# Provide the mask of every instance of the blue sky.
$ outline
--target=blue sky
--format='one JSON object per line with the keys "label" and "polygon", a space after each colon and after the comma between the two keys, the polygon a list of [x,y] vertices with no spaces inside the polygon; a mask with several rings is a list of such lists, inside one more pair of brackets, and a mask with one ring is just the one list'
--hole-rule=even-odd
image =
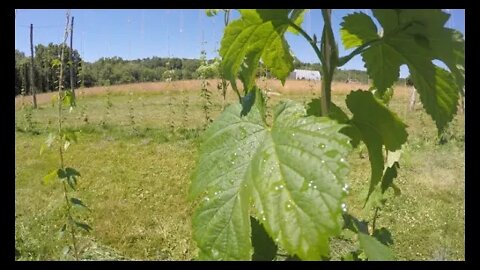
{"label": "blue sky", "polygon": [[[79,51],[84,60],[91,62],[103,57],[119,56],[125,59],[135,59],[156,56],[162,57],[199,58],[202,45],[202,37],[206,42],[204,46],[208,58],[216,57],[224,27],[223,14],[212,17],[206,17],[204,10],[197,9],[177,10],[144,10],[136,9],[122,10],[118,9],[102,10],[72,9],[71,14],[75,17],[74,26],[74,48]],[[63,33],[65,25],[65,10],[58,9],[54,10],[43,9],[29,10],[19,9],[16,14],[15,29],[15,48],[30,55],[29,42],[29,24],[34,23],[34,44],[60,43],[63,39]],[[286,37],[294,54],[303,62],[319,62],[310,46],[302,37],[287,33]],[[323,21],[320,10],[310,10],[306,14],[302,27],[311,35],[316,34],[319,38],[323,25]],[[453,28],[465,33],[465,10],[446,10],[452,15],[447,23],[447,27]],[[372,11],[365,9],[345,9],[333,11],[333,24],[337,42],[341,43],[339,37],[339,29],[342,18],[349,13],[361,11],[370,15]],[[365,70],[361,57],[357,56],[344,66],[343,69],[354,69]],[[401,77],[406,77],[409,73],[404,65],[401,69]],[[340,55],[348,54],[340,44]],[[238,18],[238,13],[234,12],[231,19]]]}

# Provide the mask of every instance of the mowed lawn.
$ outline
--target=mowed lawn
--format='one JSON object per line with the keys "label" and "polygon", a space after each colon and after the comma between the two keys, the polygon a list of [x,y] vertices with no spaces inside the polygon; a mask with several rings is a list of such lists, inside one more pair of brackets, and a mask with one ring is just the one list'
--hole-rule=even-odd
{"label": "mowed lawn", "polygon": [[[80,257],[85,260],[193,260],[197,251],[192,236],[191,218],[196,202],[187,200],[188,188],[198,155],[198,148],[205,121],[198,82],[169,84],[112,86],[107,88],[77,90],[77,107],[72,111],[64,110],[64,126],[77,130],[78,142],[71,145],[65,153],[65,165],[76,169],[81,173],[77,190],[71,194],[81,199],[91,211],[78,209],[77,215],[88,222],[93,229],[90,233],[79,233]],[[389,192],[389,199],[377,218],[376,227],[389,229],[393,239],[391,246],[398,260],[464,260],[465,256],[465,179],[464,114],[457,115],[445,135],[447,143],[439,144],[434,123],[419,104],[414,112],[406,112],[408,91],[403,87],[399,87],[390,106],[408,126],[409,140],[403,149],[398,178],[394,180],[402,192],[398,197]],[[59,166],[58,147],[46,148],[39,153],[50,132],[55,132],[57,123],[57,107],[53,107],[49,97],[43,99],[39,109],[31,112],[33,124],[28,125],[28,110],[21,109],[21,99],[16,99],[15,162],[15,244],[18,260],[53,260],[72,259],[72,252],[65,249],[70,243],[68,233],[61,237],[59,232],[65,220],[65,204],[62,185],[57,180],[49,185],[42,184],[42,178]],[[350,156],[351,172],[349,179],[348,211],[360,218],[371,221],[374,211],[362,208],[369,184],[370,170],[367,149],[363,146],[353,150]],[[268,81],[258,83],[277,92],[271,95],[269,107],[283,99],[292,99],[305,103],[319,93],[318,84],[303,82],[287,82],[286,86],[280,86],[277,82]],[[334,102],[347,111],[344,100],[349,90],[369,87],[365,85],[334,84]],[[223,101],[215,83],[211,81],[212,103],[209,114],[214,118],[221,112]],[[342,241],[334,241],[332,253],[343,250]],[[235,102],[235,97],[230,90],[225,104]]]}

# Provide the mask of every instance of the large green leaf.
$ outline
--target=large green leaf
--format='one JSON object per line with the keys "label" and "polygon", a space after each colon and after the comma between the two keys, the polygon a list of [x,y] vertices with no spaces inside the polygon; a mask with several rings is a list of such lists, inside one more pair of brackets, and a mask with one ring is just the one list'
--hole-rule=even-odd
{"label": "large green leaf", "polygon": [[344,17],[341,24],[340,35],[345,48],[348,49],[360,46],[361,45],[370,41],[378,38],[377,27],[369,16],[363,13],[354,13]]}
{"label": "large green leaf", "polygon": [[[290,19],[295,25],[300,26],[303,22],[306,9],[296,9],[292,10],[290,15]],[[288,31],[298,35],[299,33],[296,29],[291,26],[289,26],[287,30]]]}
{"label": "large green leaf", "polygon": [[246,170],[256,149],[262,141],[266,131],[258,106],[253,106],[246,116],[241,117],[242,106],[238,104],[228,106],[205,132],[200,150],[201,154],[190,188],[190,196],[197,196],[205,192],[205,196],[195,213],[193,218],[194,236],[200,250],[199,258],[209,260],[250,260],[252,252],[252,247],[250,237],[250,222],[248,213],[250,206],[250,190],[248,180],[244,178]]}
{"label": "large green leaf", "polygon": [[392,151],[398,150],[407,139],[406,125],[380,101],[374,97],[372,93],[368,91],[357,90],[352,92],[347,96],[346,101],[347,106],[353,114],[351,123],[357,127],[361,134],[362,138],[366,145],[368,150],[371,167],[371,175],[370,186],[368,196],[369,196],[377,184],[381,181],[384,168],[384,159],[382,151],[383,144],[387,150]]}
{"label": "large green leaf", "polygon": [[[347,124],[343,129],[342,127],[341,132],[351,138],[350,144],[355,148],[360,142],[361,137],[358,129],[354,126],[349,124],[350,120],[348,116],[342,109],[332,102],[331,101],[329,108],[328,117],[342,124]],[[321,116],[321,101],[318,97],[317,99],[312,99],[307,105],[307,115]]]}
{"label": "large green leaf", "polygon": [[[375,87],[382,92],[392,85],[399,78],[399,66],[406,64],[413,78],[413,82],[419,93],[424,107],[436,123],[439,133],[443,130],[447,123],[451,121],[456,111],[458,99],[458,93],[463,89],[464,81],[464,40],[459,32],[443,27],[449,16],[440,10],[427,9],[423,10],[408,9],[408,10],[399,9],[393,10],[382,9],[373,10],[373,14],[383,28],[383,34],[376,37],[381,41],[375,42],[362,53],[363,59],[369,75],[372,79]],[[374,37],[365,38],[360,35],[349,34],[344,40],[346,44],[354,47],[363,45]],[[347,22],[358,16],[353,17],[346,16],[342,31],[349,33],[358,33],[360,22],[356,24]],[[436,59],[444,62],[454,76],[453,80],[447,78],[451,76],[449,72],[443,72],[431,62]],[[367,27],[367,32],[371,33],[371,27]]]}
{"label": "large green leaf", "polygon": [[245,90],[249,91],[254,83],[255,75],[259,60],[262,59],[264,63],[276,78],[277,77],[284,83],[286,78],[293,69],[293,58],[289,51],[289,47],[284,37],[284,33],[288,30],[292,18],[297,23],[301,22],[301,16],[302,12],[291,12],[293,17],[289,18],[290,10],[240,10],[241,18],[232,22],[226,27],[223,38],[221,42],[220,54],[222,58],[222,70],[225,77],[231,82],[232,86],[236,88],[236,78],[239,73]]}
{"label": "large green leaf", "polygon": [[255,212],[251,212],[261,222],[268,233],[282,248],[304,260],[320,259],[322,255],[328,255],[328,238],[339,233],[341,226],[341,205],[344,195],[342,189],[348,168],[345,158],[350,148],[347,137],[338,132],[344,126],[328,118],[322,117],[305,117],[305,109],[302,105],[290,101],[279,104],[275,109],[275,119],[272,127],[266,126],[259,111],[259,105],[254,105],[246,116],[240,117],[241,104],[230,105],[211,126],[205,133],[200,151],[201,156],[191,184],[190,194],[194,196],[205,195],[193,217],[194,237],[200,250],[200,259],[245,260],[251,259],[252,254],[251,233],[249,215],[253,198]]}
{"label": "large green leaf", "polygon": [[56,169],[52,171],[48,174],[43,177],[43,183],[46,184],[50,184],[52,180],[56,177],[58,177],[60,169]]}
{"label": "large green leaf", "polygon": [[372,47],[365,51],[362,55],[369,77],[373,79],[373,83],[380,93],[384,92],[390,87],[399,79],[400,66],[404,63],[401,55],[391,47],[383,43],[380,44]]}
{"label": "large green leaf", "polygon": [[358,234],[360,245],[367,257],[369,261],[390,261],[394,260],[393,252],[386,246],[373,237],[369,235],[359,232]]}
{"label": "large green leaf", "polygon": [[455,84],[455,80],[451,74],[445,70],[438,67],[433,67],[433,65],[429,65],[428,68],[419,69],[414,73],[412,73],[412,79],[420,96],[420,99],[426,110],[434,119],[439,133],[441,133],[448,123],[452,120],[454,115],[457,111],[459,92]]}
{"label": "large green leaf", "polygon": [[[328,115],[330,118],[335,120],[342,124],[346,123],[350,120],[346,114],[342,109],[332,102],[331,102],[329,106],[329,110]],[[314,99],[312,99],[307,105],[307,115],[310,115],[321,116],[321,100],[318,98]]]}

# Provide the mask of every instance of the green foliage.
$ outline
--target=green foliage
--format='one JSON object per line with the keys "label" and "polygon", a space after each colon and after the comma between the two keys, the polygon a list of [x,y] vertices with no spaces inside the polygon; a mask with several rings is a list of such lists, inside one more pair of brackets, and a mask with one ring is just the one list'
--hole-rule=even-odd
{"label": "green foliage", "polygon": [[73,206],[77,206],[88,210],[91,211],[80,199],[74,198],[70,198],[70,202]]}
{"label": "green foliage", "polygon": [[[41,44],[35,45],[34,62],[34,82],[37,92],[43,92],[52,91],[58,88],[58,73],[60,65],[60,58],[62,49],[61,45],[50,43],[46,46]],[[28,57],[23,53],[17,50],[15,52],[15,70],[19,77],[24,76],[28,79],[23,82],[20,78],[16,79],[16,88],[15,93],[18,94],[21,88],[29,89],[29,71],[24,74],[24,68],[26,67],[30,68],[30,63]],[[73,65],[76,71],[80,71],[82,66],[82,60],[77,50],[74,50],[72,57],[73,62],[65,61],[62,66],[64,74],[68,74],[69,66]],[[69,76],[64,76],[62,84],[67,88],[71,88]],[[64,50],[64,59],[68,59],[71,52],[70,48],[66,47]],[[79,74],[76,72],[74,75],[74,82],[78,81]],[[76,83],[75,87],[79,87]]]}
{"label": "green foliage", "polygon": [[82,222],[74,221],[75,226],[76,226],[88,232],[89,232],[93,229],[87,224]]}
{"label": "green foliage", "polygon": [[[265,228],[268,233],[283,249],[306,260],[319,259],[328,253],[328,236],[339,234],[340,229],[341,205],[344,195],[342,189],[345,177],[348,172],[345,156],[349,148],[347,137],[338,132],[343,126],[327,118],[313,117],[305,117],[306,112],[302,106],[291,101],[279,104],[275,109],[273,126],[269,128],[264,121],[265,115],[261,113],[263,104],[258,100],[246,116],[240,117],[241,104],[230,105],[204,134],[200,161],[193,179],[190,192],[192,196],[198,196],[207,191],[206,197],[202,200],[194,216],[194,237],[200,247],[200,259],[251,259],[252,251],[250,236],[251,232],[249,216],[250,208],[250,198],[254,200],[255,215]],[[320,165],[317,170],[311,171],[306,169],[315,164]]]}
{"label": "green foliage", "polygon": [[372,87],[368,90],[370,90],[376,98],[382,101],[382,103],[388,106],[393,96],[394,91],[392,87],[386,88],[386,90],[382,92],[383,91],[378,91],[376,88]]}
{"label": "green foliage", "polygon": [[[349,140],[341,140],[348,135],[354,147],[361,139],[366,145],[369,153],[371,176],[367,200],[374,194],[370,203],[375,206],[374,229],[378,211],[385,199],[383,195],[388,188],[398,189],[393,183],[398,168],[399,150],[407,139],[406,125],[387,107],[393,95],[392,86],[399,76],[399,68],[403,63],[409,67],[413,83],[418,90],[426,110],[433,118],[440,133],[455,114],[459,90],[464,86],[464,42],[461,35],[443,26],[449,16],[439,10],[373,10],[384,31],[378,34],[376,25],[367,14],[355,13],[345,17],[340,34],[345,48],[357,48],[340,59],[331,26],[331,10],[322,10],[324,26],[319,48],[316,36],[310,37],[300,26],[305,10],[240,10],[241,17],[226,26],[220,49],[222,73],[237,93],[240,103],[228,107],[206,132],[200,149],[201,155],[191,186],[191,195],[198,196],[203,192],[208,193],[194,214],[194,237],[200,247],[200,259],[251,259],[250,222],[248,217],[251,211],[275,242],[289,253],[303,259],[320,259],[329,255],[328,238],[340,232],[339,220],[342,208],[346,212],[341,188],[347,171],[343,157],[349,149]],[[284,36],[287,29],[308,39],[320,61],[322,69],[322,97],[309,103],[307,112],[303,107],[291,102],[281,103],[276,107],[272,127],[266,124],[264,100],[255,84],[255,78],[260,60],[271,73],[283,83],[295,64]],[[354,91],[347,96],[346,104],[353,115],[350,119],[340,108],[331,102],[331,84],[335,70],[358,54],[362,54],[368,74],[373,80],[371,91]],[[394,258],[390,251],[367,233],[359,233],[360,248],[364,251],[354,256],[371,260],[389,260]],[[433,59],[443,60],[452,73],[434,66]],[[237,77],[242,81],[244,94],[242,98],[235,84]],[[384,164],[383,148],[387,153],[387,169]],[[253,200],[253,206],[249,206],[250,196]]]}
{"label": "green foliage", "polygon": [[133,92],[130,92],[129,94],[128,107],[129,105],[128,112],[129,123],[132,128],[134,133],[137,134],[138,134],[138,130],[136,126],[135,115],[133,103]]}
{"label": "green foliage", "polygon": [[34,109],[32,105],[29,104],[29,105],[22,106],[23,116],[24,122],[24,126],[23,130],[24,132],[28,132],[34,134],[39,134],[39,132],[37,129],[36,121],[33,120],[33,113]]}
{"label": "green foliage", "polygon": [[202,80],[201,85],[201,90],[200,95],[203,100],[203,104],[202,107],[204,114],[205,119],[205,123],[204,127],[206,128],[213,120],[211,116],[210,108],[212,107],[211,95],[211,91],[208,89],[209,83],[206,79],[208,78],[209,73],[212,69],[210,64],[209,66],[206,60],[206,51],[202,49],[200,58],[201,60],[201,66],[197,70],[198,75],[199,73],[199,78]]}
{"label": "green foliage", "polygon": [[[284,34],[290,26],[290,21],[298,19],[289,16],[289,10],[240,10],[241,18],[230,23],[226,28],[221,44],[220,54],[222,57],[222,68],[225,79],[229,80],[233,88],[237,90],[236,81],[237,74],[242,81],[245,93],[249,91],[254,83],[254,77],[260,57],[273,75],[281,80],[284,85],[285,79],[293,69],[293,58],[290,53],[288,44],[284,38]],[[298,16],[301,14],[297,12],[291,16]]]}
{"label": "green foliage", "polygon": [[406,125],[392,112],[369,92],[359,90],[352,92],[347,96],[346,101],[347,106],[353,114],[351,122],[360,132],[361,136],[367,147],[371,166],[371,175],[370,186],[368,196],[372,193],[375,187],[381,180],[384,168],[384,157],[382,153],[383,149],[382,144],[388,151],[394,151],[400,149],[401,145],[406,142],[407,138]]}
{"label": "green foliage", "polygon": [[364,251],[365,254],[369,261],[392,261],[394,258],[392,251],[387,247],[378,241],[378,240],[371,236],[360,232],[358,235],[360,246]]}
{"label": "green foliage", "polygon": [[175,130],[176,127],[174,118],[176,114],[175,109],[174,103],[176,103],[176,98],[175,98],[172,96],[170,96],[168,102],[168,106],[170,115],[169,120],[169,124],[170,132],[174,134]]}
{"label": "green foliage", "polygon": [[[64,39],[61,50],[61,56],[60,60],[56,59],[51,59],[52,67],[54,68],[58,67],[59,71],[58,98],[58,125],[57,134],[50,133],[46,143],[48,147],[57,141],[59,144],[59,152],[60,168],[53,171],[44,177],[43,182],[46,184],[50,183],[56,175],[62,182],[65,201],[66,205],[65,212],[67,223],[62,227],[62,231],[65,231],[69,227],[70,229],[72,244],[76,260],[80,259],[79,258],[75,228],[74,225],[79,226],[86,230],[92,229],[86,224],[75,220],[72,211],[72,205],[87,207],[80,199],[70,197],[67,188],[67,183],[71,189],[76,190],[77,180],[81,175],[76,169],[64,166],[64,153],[69,147],[72,142],[77,142],[77,137],[74,130],[62,126],[64,121],[62,105],[69,106],[71,111],[76,104],[74,92],[70,90],[64,91],[62,74],[65,72],[63,71],[65,55],[64,54],[66,45],[67,31],[67,26],[65,27]],[[68,245],[64,250],[63,254],[65,255],[69,252],[70,248]],[[70,13],[67,12],[67,24],[68,26]],[[73,64],[71,61],[69,64]]]}
{"label": "green foliage", "polygon": [[[399,77],[399,67],[403,64],[407,65],[411,74],[412,81],[419,93],[422,102],[426,110],[436,123],[439,133],[444,129],[446,124],[452,120],[457,109],[458,95],[464,84],[464,42],[461,36],[456,32],[443,26],[450,15],[438,10],[385,10],[373,10],[373,14],[383,28],[383,33],[379,35],[372,20],[366,14],[355,14],[346,16],[342,25],[342,41],[347,48],[354,47],[366,47],[361,53],[366,65],[368,74],[373,80],[374,86],[382,92],[392,85]],[[432,64],[434,59],[438,59],[446,64],[451,71],[450,73]]]}
{"label": "green foliage", "polygon": [[219,9],[206,9],[206,11],[205,11],[207,16],[210,17],[217,15],[217,14],[219,11]]}
{"label": "green foliage", "polygon": [[100,125],[105,128],[106,128],[108,120],[109,120],[111,112],[111,108],[113,107],[113,103],[111,100],[111,93],[108,89],[106,97],[107,95],[105,106],[105,113],[102,120],[101,119]]}
{"label": "green foliage", "polygon": [[342,28],[341,27],[340,33],[342,40],[345,49],[349,49],[357,47],[365,43],[369,42],[378,38],[377,29],[374,23],[369,16],[363,13],[359,13],[355,12],[344,17],[341,24]]}

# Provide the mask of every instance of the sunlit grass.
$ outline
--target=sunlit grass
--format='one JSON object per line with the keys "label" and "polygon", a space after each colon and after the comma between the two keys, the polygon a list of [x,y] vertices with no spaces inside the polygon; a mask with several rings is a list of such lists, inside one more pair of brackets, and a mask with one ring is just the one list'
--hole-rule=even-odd
{"label": "sunlit grass", "polygon": [[[77,193],[92,211],[79,212],[93,228],[93,232],[80,236],[81,258],[87,260],[192,260],[196,253],[196,246],[191,237],[191,217],[195,202],[187,200],[189,181],[196,162],[199,139],[204,122],[201,106],[200,90],[194,91],[193,86],[185,91],[168,90],[144,92],[139,85],[110,87],[112,107],[106,118],[106,93],[99,90],[95,95],[79,94],[78,107],[70,113],[65,112],[65,125],[78,130],[78,143],[71,145],[65,155],[65,165],[75,167],[82,175]],[[391,196],[377,220],[377,228],[386,227],[392,233],[396,258],[402,260],[430,260],[437,259],[464,260],[465,220],[464,201],[464,115],[457,116],[448,131],[449,141],[442,145],[438,144],[434,123],[418,104],[417,111],[407,113],[406,89],[399,89],[390,107],[408,124],[409,140],[401,157],[399,175],[395,181],[402,191],[400,196]],[[71,255],[63,256],[62,251],[69,239],[56,237],[64,219],[62,189],[58,182],[47,186],[42,184],[42,177],[58,167],[58,153],[53,149],[47,149],[40,155],[40,148],[50,132],[54,132],[56,127],[56,110],[47,100],[32,116],[39,135],[21,130],[25,125],[22,111],[16,110],[15,155],[15,226],[16,248],[19,253],[18,260],[49,260],[72,259]],[[351,152],[350,194],[348,198],[348,210],[362,219],[371,220],[374,211],[362,208],[368,187],[370,172],[367,151],[360,148]],[[287,83],[287,89],[272,81],[267,86],[282,94],[270,96],[272,104],[288,97],[304,103],[319,92],[316,84]],[[347,111],[344,100],[349,89],[368,89],[365,85],[342,85],[334,86],[334,102]],[[211,116],[217,117],[222,107],[220,93],[212,88],[214,103]],[[189,119],[184,123],[182,103],[183,94],[189,97]],[[128,100],[132,100],[135,125],[131,125]],[[170,95],[175,95],[173,113],[168,107]],[[228,102],[236,102],[236,96],[229,90]],[[82,105],[89,119],[86,123],[81,115]],[[175,123],[174,132],[170,131],[169,122],[172,118]],[[176,82],[178,87],[187,83]],[[301,90],[295,91],[294,85]]]}

